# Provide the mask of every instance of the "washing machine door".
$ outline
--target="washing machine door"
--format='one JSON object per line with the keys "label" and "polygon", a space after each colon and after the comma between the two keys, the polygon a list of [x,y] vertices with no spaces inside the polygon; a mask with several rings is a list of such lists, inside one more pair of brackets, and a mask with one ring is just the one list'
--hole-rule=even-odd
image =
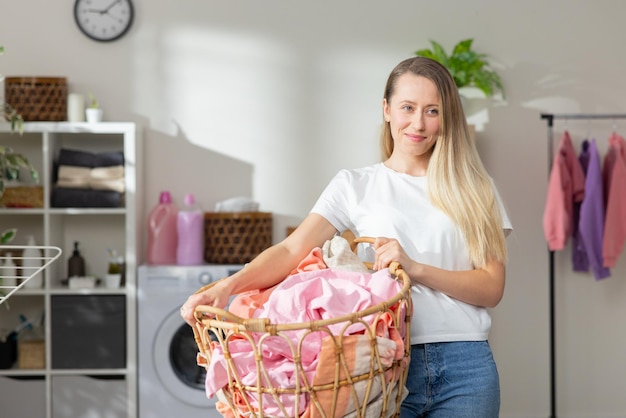
{"label": "washing machine door", "polygon": [[163,387],[174,397],[187,404],[198,407],[210,407],[215,405],[215,399],[208,399],[205,393],[205,382],[206,372],[204,367],[198,366],[196,362],[198,347],[195,341],[191,327],[182,320],[178,308],[167,316],[157,331],[153,348],[153,354],[154,368]]}

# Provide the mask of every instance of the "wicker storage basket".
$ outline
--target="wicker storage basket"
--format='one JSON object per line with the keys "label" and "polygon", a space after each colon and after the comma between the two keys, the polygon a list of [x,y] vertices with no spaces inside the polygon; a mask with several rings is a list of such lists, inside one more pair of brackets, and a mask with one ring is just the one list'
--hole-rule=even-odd
{"label": "wicker storage basket", "polygon": [[18,366],[22,369],[41,369],[45,368],[45,344],[43,339],[32,339],[34,340],[18,341]]}
{"label": "wicker storage basket", "polygon": [[205,261],[209,263],[228,264],[243,264],[249,262],[261,252],[272,244],[272,214],[264,212],[206,212],[205,217]]}
{"label": "wicker storage basket", "polygon": [[[208,371],[214,350],[220,350],[225,360],[228,383],[217,393],[223,407],[230,410],[225,415],[264,417],[295,417],[294,411],[301,411],[306,401],[304,416],[312,418],[349,416],[360,417],[398,417],[405,394],[405,386],[410,358],[410,324],[412,312],[411,280],[398,263],[391,263],[390,272],[401,283],[401,291],[389,299],[368,308],[339,317],[302,323],[277,324],[266,318],[243,319],[225,310],[210,306],[198,306],[195,311],[196,325],[193,329],[195,341],[199,349],[199,364],[205,363]],[[277,386],[271,382],[277,371],[266,368],[263,346],[276,344],[277,339],[290,348],[290,352],[284,355],[293,359],[293,364],[280,366],[280,373],[291,374],[290,385]],[[308,338],[319,333],[324,339],[317,357],[319,362],[313,380],[303,369],[303,350],[310,342]],[[384,357],[379,332],[390,323],[403,334],[402,343],[393,343],[394,361]],[[245,377],[240,374],[241,368],[230,347],[239,346],[239,353],[249,351],[254,359],[255,370],[246,370]],[[360,335],[346,335],[348,328],[356,325],[364,329]],[[372,242],[372,238],[358,238],[354,242]],[[202,292],[213,286],[214,282],[197,291]],[[300,336],[298,342],[293,342],[294,332]],[[359,371],[355,366],[355,358],[361,362]],[[263,406],[271,404],[271,415]],[[325,376],[318,380],[318,372]],[[342,330],[336,334],[332,330]]]}
{"label": "wicker storage basket", "polygon": [[43,186],[14,186],[5,188],[4,192],[0,198],[0,207],[21,208],[43,208]]}
{"label": "wicker storage basket", "polygon": [[5,102],[13,107],[22,117],[24,121],[63,121],[67,120],[67,83],[66,78],[58,77],[5,77]]}

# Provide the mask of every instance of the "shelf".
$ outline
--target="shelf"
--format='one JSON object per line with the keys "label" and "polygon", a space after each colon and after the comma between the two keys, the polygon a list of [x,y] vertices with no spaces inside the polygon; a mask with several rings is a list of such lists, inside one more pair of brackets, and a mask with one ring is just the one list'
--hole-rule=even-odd
{"label": "shelf", "polygon": [[125,208],[51,208],[47,211],[52,215],[114,215],[119,215],[124,216],[127,212]]}
{"label": "shelf", "polygon": [[[129,122],[102,122],[98,123],[76,122],[24,122],[23,129],[23,133],[93,133],[100,134],[111,133],[115,134],[124,133],[135,133],[136,127],[135,123]],[[4,132],[16,135],[20,133],[12,131],[9,123],[2,122],[0,125],[0,132]]]}
{"label": "shelf", "polygon": [[0,207],[0,214],[3,215],[43,215],[46,211],[42,208],[4,208]]}
{"label": "shelf", "polygon": [[[42,318],[46,369],[19,369],[16,362],[12,369],[0,369],[0,394],[6,394],[5,401],[11,398],[9,394],[34,390],[30,400],[35,404],[42,404],[45,413],[13,416],[37,416],[43,418],[58,418],[69,415],[62,413],[59,405],[69,405],[64,398],[66,389],[72,385],[81,388],[85,385],[95,390],[110,389],[117,394],[129,418],[137,416],[136,336],[136,266],[139,228],[136,223],[137,208],[141,205],[135,192],[139,189],[140,145],[139,130],[134,122],[75,123],[65,122],[25,122],[22,134],[12,132],[9,124],[0,122],[0,144],[9,146],[27,157],[38,171],[43,194],[43,208],[0,208],[0,230],[16,227],[19,232],[12,243],[21,245],[29,234],[43,247],[56,247],[62,250],[61,256],[43,271],[43,284],[42,288],[18,287],[12,290],[8,303],[12,309],[0,309],[0,328],[11,330],[19,326],[21,313],[28,319]],[[111,201],[122,203],[122,207],[52,207],[52,193],[55,188],[57,161],[60,151],[66,149],[96,154],[123,152],[124,192]],[[125,261],[125,285],[114,289],[103,287],[72,289],[61,283],[67,280],[67,260],[72,254],[74,241],[79,241],[81,252],[86,262],[86,275],[103,278],[108,266],[107,248],[113,248]],[[88,396],[83,399],[85,408],[99,411],[101,400]],[[97,347],[105,347],[113,341],[110,335],[115,335],[116,341],[100,359]],[[91,313],[87,316],[75,313],[77,307]],[[93,353],[82,350],[84,346],[94,348]],[[112,305],[117,310],[112,314],[107,311]],[[51,365],[73,367],[60,369]],[[111,348],[116,356],[111,361]],[[93,368],[101,365],[109,368]]]}

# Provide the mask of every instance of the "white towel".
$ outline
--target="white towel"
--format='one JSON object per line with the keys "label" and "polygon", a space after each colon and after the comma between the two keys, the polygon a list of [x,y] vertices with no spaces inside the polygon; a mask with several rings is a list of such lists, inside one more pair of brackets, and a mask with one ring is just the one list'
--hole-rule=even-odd
{"label": "white towel", "polygon": [[344,270],[360,272],[369,272],[367,268],[355,253],[351,250],[349,242],[344,238],[340,236],[334,236],[331,240],[327,240],[322,247],[323,258],[326,265],[330,268],[334,268]]}
{"label": "white towel", "polygon": [[57,186],[68,188],[78,188],[100,190],[109,190],[121,193],[125,192],[125,187],[124,166],[120,165],[116,166],[92,168],[64,165],[59,166],[58,175]]}

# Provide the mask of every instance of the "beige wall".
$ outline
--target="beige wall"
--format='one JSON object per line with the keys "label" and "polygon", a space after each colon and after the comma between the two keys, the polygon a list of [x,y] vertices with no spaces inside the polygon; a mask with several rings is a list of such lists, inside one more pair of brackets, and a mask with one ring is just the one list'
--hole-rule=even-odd
{"label": "beige wall", "polygon": [[[506,202],[516,232],[508,239],[511,253],[505,298],[495,310],[491,341],[502,374],[502,417],[546,417],[550,414],[548,257],[541,227],[547,177],[546,125],[539,113],[618,112],[626,110],[626,56],[623,52],[623,25],[626,3],[620,0],[434,1],[397,0],[387,1],[178,0],[174,2],[134,0],[138,16],[128,36],[111,44],[94,43],[82,35],[74,25],[71,0],[36,0],[12,2],[4,0],[0,20],[0,42],[7,50],[0,60],[0,73],[7,75],[67,76],[71,92],[96,93],[108,120],[135,121],[143,126],[145,151],[143,219],[162,189],[170,189],[179,203],[186,192],[194,192],[206,209],[226,198],[245,194],[260,202],[262,210],[276,213],[275,239],[283,238],[285,226],[296,223],[305,215],[324,186],[339,168],[365,165],[379,159],[377,136],[381,118],[381,94],[388,71],[399,61],[435,39],[448,48],[461,38],[474,37],[477,50],[490,54],[506,86],[506,101],[491,100],[473,105],[480,151]],[[625,417],[626,359],[623,354],[626,343],[626,271],[623,258],[611,278],[597,284],[590,275],[572,273],[567,252],[557,255],[557,299],[558,413],[560,417]],[[605,143],[611,122],[566,123],[577,141],[590,132]],[[617,123],[617,129],[626,134],[625,121]]]}

